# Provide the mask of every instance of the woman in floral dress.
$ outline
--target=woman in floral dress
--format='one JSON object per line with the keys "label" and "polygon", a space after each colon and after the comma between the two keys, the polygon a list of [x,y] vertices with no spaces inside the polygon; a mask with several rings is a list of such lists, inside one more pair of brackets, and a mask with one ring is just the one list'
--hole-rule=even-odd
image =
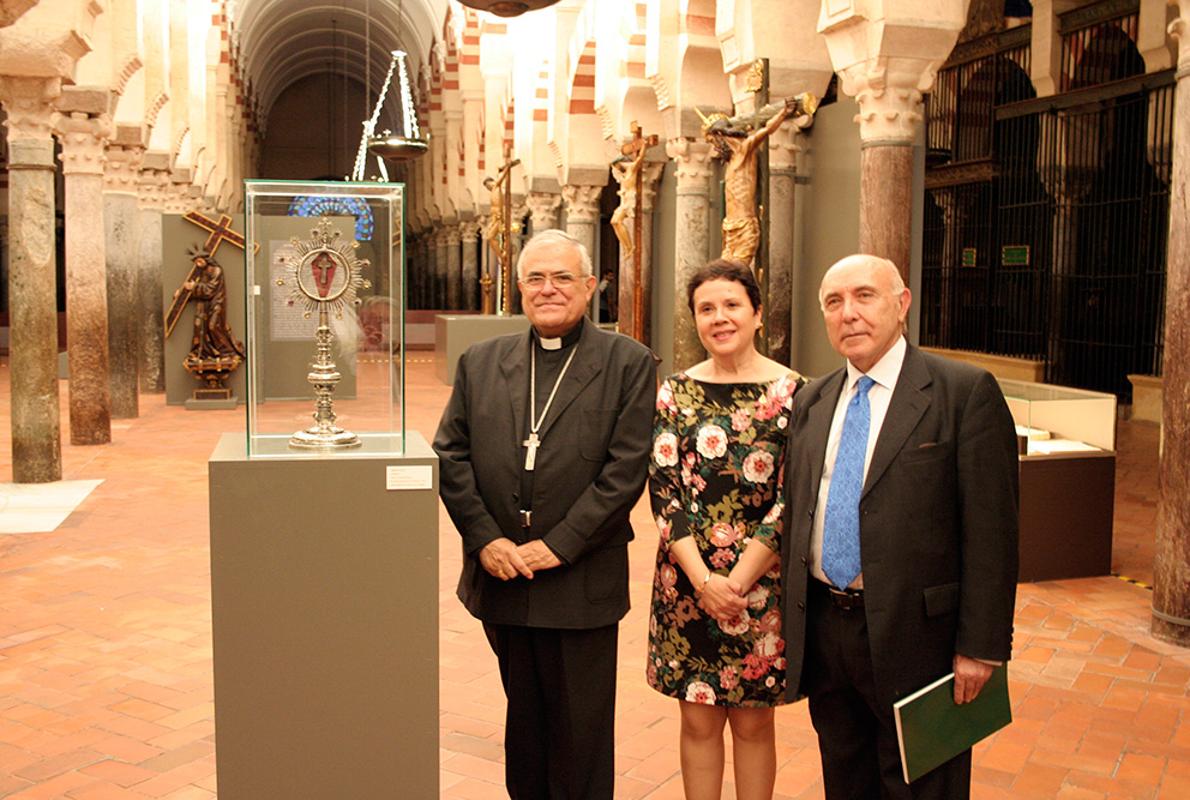
{"label": "woman in floral dress", "polygon": [[681,713],[680,762],[687,799],[720,798],[724,766],[724,724],[731,724],[736,797],[740,800],[771,798],[776,771],[774,707],[784,702],[785,686],[778,557],[783,507],[781,469],[794,393],[804,381],[786,367],[759,354],[753,342],[761,323],[760,291],[749,268],[730,261],[714,261],[693,276],[688,285],[688,299],[702,344],[711,358],[667,379],[658,393],[649,489],[660,537],[650,623],[647,675],[650,686],[679,700]]}

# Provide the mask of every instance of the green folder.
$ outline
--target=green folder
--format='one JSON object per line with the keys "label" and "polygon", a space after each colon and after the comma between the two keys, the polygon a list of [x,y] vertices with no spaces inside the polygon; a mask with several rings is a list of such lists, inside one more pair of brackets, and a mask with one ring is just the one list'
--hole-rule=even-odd
{"label": "green folder", "polygon": [[1008,695],[1006,665],[997,667],[975,700],[967,704],[959,705],[954,702],[954,673],[949,674],[896,702],[893,707],[904,779],[909,783],[951,759],[1011,722],[1011,708]]}

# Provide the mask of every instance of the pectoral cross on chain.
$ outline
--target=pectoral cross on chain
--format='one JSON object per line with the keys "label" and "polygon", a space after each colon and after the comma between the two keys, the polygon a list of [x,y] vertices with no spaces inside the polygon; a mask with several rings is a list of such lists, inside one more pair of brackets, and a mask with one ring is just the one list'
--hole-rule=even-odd
{"label": "pectoral cross on chain", "polygon": [[528,438],[522,442],[522,445],[527,448],[524,469],[528,471],[534,471],[536,453],[541,441],[535,432],[531,432]]}

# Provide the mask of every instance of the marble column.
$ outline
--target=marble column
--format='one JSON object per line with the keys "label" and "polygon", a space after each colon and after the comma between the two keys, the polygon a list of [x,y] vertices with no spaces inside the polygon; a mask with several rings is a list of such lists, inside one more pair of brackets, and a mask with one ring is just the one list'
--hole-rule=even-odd
{"label": "marble column", "polygon": [[890,259],[898,267],[906,284],[909,283],[911,241],[913,141],[875,140],[861,144],[859,232],[859,251]]}
{"label": "marble column", "polygon": [[823,5],[817,27],[824,39],[843,92],[855,98],[859,106],[861,153],[859,250],[893,260],[909,284],[911,230],[913,145],[923,119],[922,92],[930,90],[939,67],[948,57],[967,18],[967,3],[950,0],[933,8],[928,21],[923,18],[918,0],[886,0],[874,11],[851,3]]}
{"label": "marble column", "polygon": [[[492,250],[492,241],[487,234],[487,227],[490,221],[490,216],[480,217],[480,230],[481,244],[479,261],[480,279],[480,287],[479,292],[480,308],[483,313],[498,314],[500,310],[498,298],[501,276],[499,270],[499,263]],[[484,297],[490,294],[490,299]]]}
{"label": "marble column", "polygon": [[562,201],[562,195],[554,193],[534,191],[527,194],[526,203],[530,217],[530,237],[548,229],[557,229],[559,224],[559,213]]}
{"label": "marble column", "polygon": [[600,199],[603,187],[592,185],[567,185],[562,188],[562,196],[566,209],[566,232],[580,241],[587,249],[593,262],[596,257],[596,248],[595,227],[599,221]]}
{"label": "marble column", "polygon": [[[639,338],[636,316],[636,280],[634,256],[619,247],[619,272],[617,280],[618,330],[650,346],[652,341],[651,314],[653,289],[652,266],[652,240],[653,224],[652,213],[654,209],[657,187],[663,168],[660,163],[646,163],[642,170],[642,202],[640,271],[642,295],[641,302],[642,317],[639,328]],[[613,170],[613,174],[620,183],[620,200],[630,204],[625,220],[630,235],[635,238],[635,186],[625,185],[623,172]]]}
{"label": "marble column", "polygon": [[675,237],[675,305],[673,346],[674,350],[673,367],[675,371],[684,369],[704,359],[705,355],[686,301],[686,286],[690,277],[710,261],[709,236],[710,195],[712,174],[711,147],[708,143],[684,138],[674,138],[666,142],[666,153],[675,163],[676,190]]}
{"label": "marble column", "polygon": [[767,344],[769,357],[787,366],[791,366],[791,319],[794,284],[796,158],[801,149],[798,126],[792,121],[786,121],[768,138],[769,158],[769,191],[767,285],[764,314],[764,334]]}
{"label": "marble column", "polygon": [[1163,373],[1162,443],[1159,468],[1160,485],[1155,552],[1152,632],[1154,637],[1184,646],[1190,645],[1190,307],[1186,304],[1190,293],[1190,137],[1190,2],[1182,0],[1177,18],[1169,28],[1179,44],[1175,106],[1178,111],[1174,123],[1165,296],[1166,304]]}
{"label": "marble column", "polygon": [[164,368],[164,328],[162,298],[163,241],[162,236],[165,194],[169,181],[169,153],[151,152],[145,155],[140,173],[139,188],[139,234],[137,284],[140,314],[138,331],[139,353],[139,389],[145,393],[161,393],[165,391]]}
{"label": "marble column", "polygon": [[38,483],[62,479],[60,432],[55,254],[55,198],[52,126],[55,113],[51,104],[60,91],[59,79],[5,77],[0,77],[0,102],[7,114],[9,237],[9,347],[13,481],[17,483]]}
{"label": "marble column", "polygon": [[103,183],[106,137],[112,132],[108,112],[109,100],[107,91],[66,87],[57,105],[61,113],[55,129],[61,144],[61,157],[64,180],[65,248],[70,439],[72,445],[104,444],[111,440],[108,352],[108,320],[104,246]]}
{"label": "marble column", "polygon": [[446,243],[447,262],[446,267],[446,309],[453,311],[462,309],[462,280],[460,243],[461,239],[459,222],[446,227],[443,233]]}
{"label": "marble column", "polygon": [[[524,234],[524,221],[530,212],[524,198],[514,194],[511,210],[511,249],[510,253],[512,274],[512,302],[511,306],[514,314],[523,314],[522,298],[517,280],[516,268],[523,248],[527,240]],[[594,251],[592,250],[591,255],[594,259]]]}
{"label": "marble column", "polygon": [[471,220],[460,224],[459,228],[461,247],[461,276],[462,288],[461,309],[473,311],[479,310],[480,294],[477,237],[480,230],[480,222]]}
{"label": "marble column", "polygon": [[104,187],[104,213],[108,312],[109,376],[112,417],[118,419],[138,417],[138,380],[139,352],[137,336],[140,301],[137,289],[138,235],[137,183],[143,149],[140,145],[139,129],[118,125],[113,140],[107,145]]}
{"label": "marble column", "polygon": [[448,244],[446,230],[448,223],[445,223],[435,231],[433,236],[434,252],[434,278],[433,285],[434,289],[431,307],[440,310],[445,309],[447,305],[447,277],[449,257],[448,252]]}

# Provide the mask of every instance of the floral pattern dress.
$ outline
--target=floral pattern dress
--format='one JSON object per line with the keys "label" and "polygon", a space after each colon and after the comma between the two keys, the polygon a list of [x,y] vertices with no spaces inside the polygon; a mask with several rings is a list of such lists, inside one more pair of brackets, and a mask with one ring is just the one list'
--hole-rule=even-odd
{"label": "floral pattern dress", "polygon": [[647,667],[648,684],[660,692],[689,702],[732,707],[769,707],[785,703],[785,665],[778,564],[761,577],[747,595],[747,609],[722,625],[699,608],[693,587],[668,549],[671,543],[686,536],[694,537],[704,561],[716,573],[727,575],[749,542],[754,538],[778,552],[784,508],[782,466],[793,397],[805,380],[792,373],[769,383],[714,384],[699,381],[680,373],[667,379],[658,391],[649,482],[652,507],[660,537],[652,597]]}

